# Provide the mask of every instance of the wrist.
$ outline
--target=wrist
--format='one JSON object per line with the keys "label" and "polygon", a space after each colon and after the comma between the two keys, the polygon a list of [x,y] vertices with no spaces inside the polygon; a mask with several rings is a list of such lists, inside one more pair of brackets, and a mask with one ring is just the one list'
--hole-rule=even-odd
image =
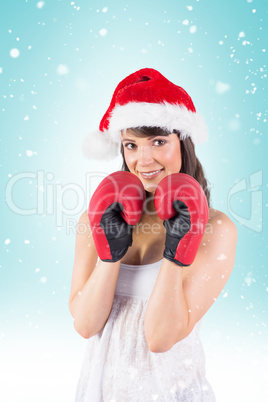
{"label": "wrist", "polygon": [[121,259],[116,261],[108,260],[99,260],[98,264],[96,265],[102,265],[102,267],[103,269],[103,266],[112,267],[114,268],[112,269],[119,269],[121,261]]}
{"label": "wrist", "polygon": [[166,250],[166,248],[163,255],[165,257],[163,258],[170,262],[174,263],[178,269],[178,266],[184,268],[182,267],[186,267],[190,266],[190,264],[188,265],[184,264],[177,260],[171,255],[170,256],[169,250]]}

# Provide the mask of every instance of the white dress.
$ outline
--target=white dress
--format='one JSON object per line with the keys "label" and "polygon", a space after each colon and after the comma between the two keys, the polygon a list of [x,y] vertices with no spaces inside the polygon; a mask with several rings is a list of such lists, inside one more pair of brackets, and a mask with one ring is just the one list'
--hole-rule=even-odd
{"label": "white dress", "polygon": [[205,376],[205,357],[199,334],[201,320],[197,323],[191,333],[181,341],[175,344],[169,351],[162,353],[154,353],[149,350],[144,333],[144,319],[147,304],[155,283],[162,261],[145,265],[129,265],[121,263],[112,308],[105,327],[97,334],[88,340],[83,364],[76,392],[76,402],[147,402],[151,401],[166,402],[180,401],[185,402],[216,402],[215,395]]}

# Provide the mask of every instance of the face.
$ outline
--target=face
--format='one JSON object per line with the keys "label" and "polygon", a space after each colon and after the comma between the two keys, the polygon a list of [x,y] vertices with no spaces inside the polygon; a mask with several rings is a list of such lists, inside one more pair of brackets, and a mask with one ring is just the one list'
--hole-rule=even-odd
{"label": "face", "polygon": [[169,134],[168,136],[138,137],[133,134],[127,129],[121,138],[123,146],[125,160],[130,172],[138,176],[142,182],[146,191],[150,192],[154,192],[160,181],[166,176],[173,173],[177,173],[180,171],[182,162],[181,159],[181,152],[180,141],[176,133]]}

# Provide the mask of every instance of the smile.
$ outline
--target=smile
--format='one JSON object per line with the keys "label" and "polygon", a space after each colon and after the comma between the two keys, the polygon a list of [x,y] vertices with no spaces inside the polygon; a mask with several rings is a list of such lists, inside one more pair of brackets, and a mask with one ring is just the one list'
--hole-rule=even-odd
{"label": "smile", "polygon": [[158,176],[164,169],[163,168],[161,169],[154,171],[146,173],[144,172],[139,172],[141,176],[141,177],[146,178],[154,178]]}

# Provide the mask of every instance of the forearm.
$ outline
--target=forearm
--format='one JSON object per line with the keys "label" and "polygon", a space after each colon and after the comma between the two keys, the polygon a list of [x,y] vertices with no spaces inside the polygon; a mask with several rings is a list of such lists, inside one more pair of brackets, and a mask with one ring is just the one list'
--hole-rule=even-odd
{"label": "forearm", "polygon": [[110,313],[113,302],[115,289],[120,267],[120,261],[113,263],[107,262],[99,261],[89,278],[83,287],[76,295],[70,303],[70,310],[74,320],[74,326],[78,333],[87,339],[99,332],[103,327]]}
{"label": "forearm", "polygon": [[159,352],[163,352],[170,349],[174,344],[185,337],[188,325],[188,308],[184,297],[182,283],[182,267],[164,258],[152,293],[148,302],[145,316],[144,327],[147,341],[151,351]]}

